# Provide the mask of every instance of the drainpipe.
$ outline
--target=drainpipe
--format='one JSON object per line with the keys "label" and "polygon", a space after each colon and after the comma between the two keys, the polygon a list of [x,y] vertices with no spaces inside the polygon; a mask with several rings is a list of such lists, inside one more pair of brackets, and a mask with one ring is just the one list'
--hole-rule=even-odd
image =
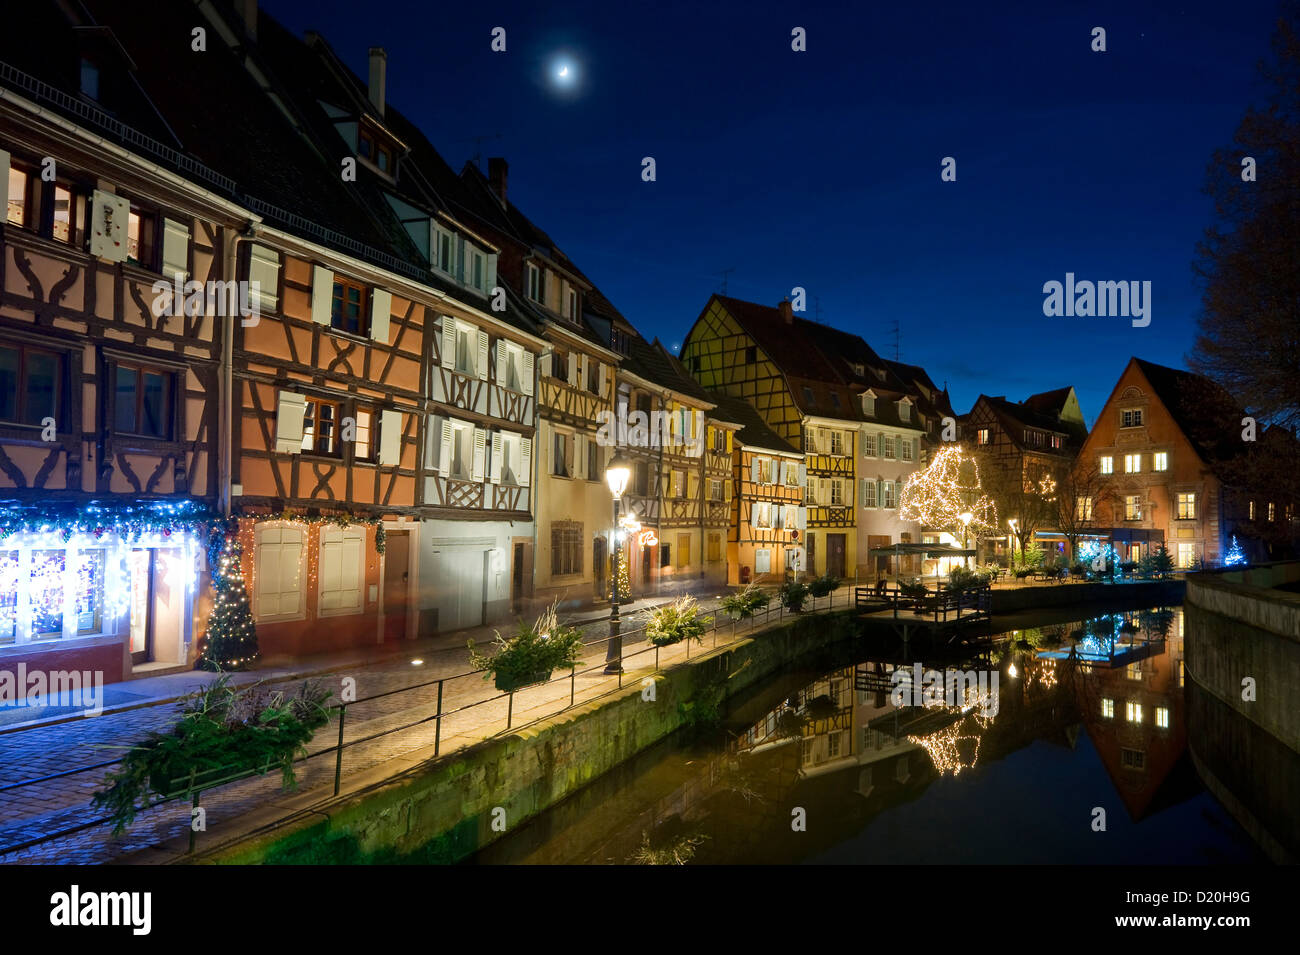
{"label": "drainpipe", "polygon": [[[223,516],[228,518],[232,510],[233,432],[233,344],[236,316],[227,316],[227,322],[222,329],[222,348],[220,360],[218,465],[219,469],[218,494],[219,509]],[[240,228],[237,234],[231,234],[227,240],[222,271],[230,282],[237,279],[240,245],[251,240],[257,234],[253,220],[247,220]]]}

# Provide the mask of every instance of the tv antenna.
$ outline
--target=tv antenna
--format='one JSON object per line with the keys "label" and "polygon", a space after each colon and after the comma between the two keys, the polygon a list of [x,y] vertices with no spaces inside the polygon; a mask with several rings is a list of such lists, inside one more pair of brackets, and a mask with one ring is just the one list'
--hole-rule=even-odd
{"label": "tv antenna", "polygon": [[452,144],[474,143],[475,147],[475,151],[470,161],[481,167],[482,149],[482,144],[488,141],[502,139],[502,133],[487,135],[482,135],[458,141]]}
{"label": "tv antenna", "polygon": [[721,290],[720,294],[725,295],[727,294],[728,281],[728,275],[736,270],[734,267],[721,270],[720,272],[713,274],[722,275]]}
{"label": "tv antenna", "polygon": [[893,361],[900,362],[900,326],[898,320],[894,319],[891,324],[892,326],[891,332],[893,340],[894,352],[894,356]]}

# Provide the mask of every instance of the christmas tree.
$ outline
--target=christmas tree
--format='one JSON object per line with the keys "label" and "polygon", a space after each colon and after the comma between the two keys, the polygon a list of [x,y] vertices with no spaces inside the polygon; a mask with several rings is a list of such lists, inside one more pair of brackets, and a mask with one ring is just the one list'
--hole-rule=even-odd
{"label": "christmas tree", "polygon": [[1162,544],[1154,555],[1154,570],[1157,575],[1164,577],[1173,572],[1174,568],[1174,562],[1172,557],[1166,547]]}
{"label": "christmas tree", "polygon": [[[618,568],[618,598],[620,602],[631,602],[632,596],[629,562],[626,550],[620,545]],[[612,570],[613,554],[610,558]]]}
{"label": "christmas tree", "polygon": [[1234,534],[1232,539],[1232,543],[1229,551],[1225,557],[1224,562],[1225,566],[1233,566],[1246,564],[1247,560]]}
{"label": "christmas tree", "polygon": [[202,640],[197,668],[215,671],[243,669],[255,662],[259,655],[255,626],[241,568],[241,551],[236,534],[232,532],[226,535],[213,569],[214,604],[209,619],[207,632]]}

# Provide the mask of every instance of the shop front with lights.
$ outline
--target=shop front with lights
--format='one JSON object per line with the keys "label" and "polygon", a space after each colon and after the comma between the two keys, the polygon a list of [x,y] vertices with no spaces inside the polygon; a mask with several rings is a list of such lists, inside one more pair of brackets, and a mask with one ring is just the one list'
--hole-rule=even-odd
{"label": "shop front with lights", "polygon": [[201,507],[183,502],[100,504],[63,508],[2,501],[0,525],[0,670],[16,671],[21,662],[28,670],[92,671],[102,673],[104,683],[189,665],[202,603],[200,584],[209,516]]}

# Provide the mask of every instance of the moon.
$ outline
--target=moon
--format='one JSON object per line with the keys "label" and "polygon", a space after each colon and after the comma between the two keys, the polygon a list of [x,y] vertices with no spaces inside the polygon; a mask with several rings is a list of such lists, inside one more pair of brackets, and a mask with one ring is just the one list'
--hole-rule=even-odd
{"label": "moon", "polygon": [[561,53],[554,56],[551,61],[549,73],[552,85],[557,89],[570,90],[577,88],[580,71],[578,63],[568,53]]}

